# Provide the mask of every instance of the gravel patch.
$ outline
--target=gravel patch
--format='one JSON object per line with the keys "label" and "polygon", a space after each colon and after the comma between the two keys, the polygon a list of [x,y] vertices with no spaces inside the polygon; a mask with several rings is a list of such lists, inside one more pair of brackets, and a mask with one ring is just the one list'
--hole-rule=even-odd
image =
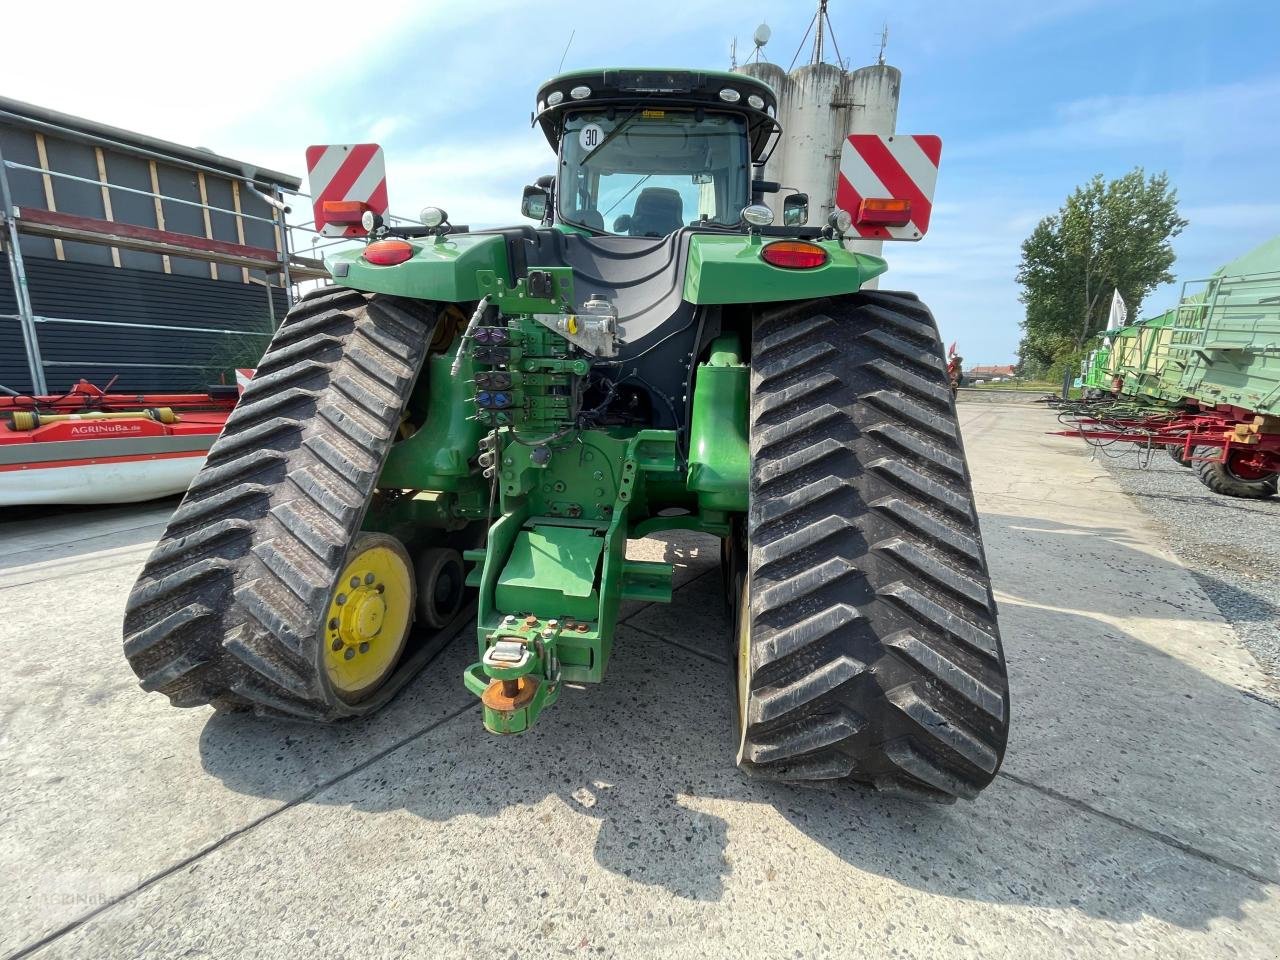
{"label": "gravel patch", "polygon": [[1191,470],[1179,466],[1161,450],[1152,451],[1147,469],[1141,468],[1147,452],[1118,446],[1098,451],[1097,458],[1164,534],[1165,538],[1276,685],[1280,689],[1280,497],[1252,500],[1218,496],[1203,486]]}

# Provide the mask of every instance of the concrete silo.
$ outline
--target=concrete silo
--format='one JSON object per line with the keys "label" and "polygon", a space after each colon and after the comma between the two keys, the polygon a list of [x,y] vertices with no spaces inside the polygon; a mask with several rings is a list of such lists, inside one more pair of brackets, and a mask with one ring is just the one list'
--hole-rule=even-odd
{"label": "concrete silo", "polygon": [[[883,62],[883,51],[879,62],[850,71],[824,60],[824,37],[835,47],[826,10],[826,0],[821,0],[809,31],[817,30],[809,62],[789,72],[762,59],[735,66],[735,70],[768,83],[778,94],[778,120],[785,132],[760,176],[782,183],[784,192],[765,198],[779,216],[782,198],[794,189],[810,196],[810,225],[823,224],[833,209],[842,146],[850,133],[894,134],[902,75],[898,69]],[[882,241],[851,240],[846,243],[852,250],[879,255]]]}

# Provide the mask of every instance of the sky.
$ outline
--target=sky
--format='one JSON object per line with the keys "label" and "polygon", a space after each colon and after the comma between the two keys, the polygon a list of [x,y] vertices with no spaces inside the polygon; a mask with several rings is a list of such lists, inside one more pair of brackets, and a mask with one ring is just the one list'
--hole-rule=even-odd
{"label": "sky", "polygon": [[[3,16],[9,37],[57,37],[56,56],[46,43],[10,43],[0,61],[0,94],[302,176],[308,144],[374,141],[385,147],[392,212],[411,215],[427,203],[447,208],[453,220],[477,227],[517,223],[522,185],[553,169],[551,149],[529,122],[535,89],[559,69],[637,65],[726,69],[733,38],[741,54],[761,21],[773,29],[765,57],[788,67],[816,7],[808,0],[646,0],[641,4],[580,0],[380,0],[376,3],[221,3],[95,3],[12,4]],[[921,242],[886,244],[884,288],[915,290],[932,308],[944,334],[972,364],[1013,361],[1023,312],[1015,279],[1021,242],[1040,218],[1055,211],[1074,187],[1096,173],[1117,177],[1136,165],[1170,174],[1190,226],[1174,241],[1178,281],[1202,277],[1280,231],[1280,5],[1272,0],[971,0],[961,3],[914,0],[830,0],[830,14],[840,54],[854,67],[875,61],[882,26],[889,26],[887,61],[903,70],[898,132],[941,134],[944,144],[931,231]],[[1142,306],[1141,315],[1155,314],[1177,301],[1177,283],[1157,289]]]}

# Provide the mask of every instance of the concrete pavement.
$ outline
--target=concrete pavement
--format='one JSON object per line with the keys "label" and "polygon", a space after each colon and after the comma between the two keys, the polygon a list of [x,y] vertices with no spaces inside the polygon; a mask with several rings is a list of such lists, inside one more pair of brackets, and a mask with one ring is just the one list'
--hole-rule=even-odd
{"label": "concrete pavement", "polygon": [[329,729],[177,709],[139,690],[120,650],[119,624],[127,591],[172,504],[41,516],[0,524],[0,597],[8,614],[0,632],[7,677],[0,705],[0,956],[701,957],[1275,957],[1280,937],[1280,866],[1277,862],[1280,714],[1276,692],[1190,575],[1077,441],[1043,436],[1053,418],[1032,406],[961,405],[1008,656],[1013,698],[1013,731],[1004,770],[976,802],[938,808],[883,799],[857,787],[802,789],[744,781],[733,768],[732,701],[714,541],[685,537],[636,543],[638,555],[671,557],[681,582],[672,606],[631,606],[604,685],[569,691],[526,737],[489,738],[459,677],[473,650],[464,639],[376,718]]}

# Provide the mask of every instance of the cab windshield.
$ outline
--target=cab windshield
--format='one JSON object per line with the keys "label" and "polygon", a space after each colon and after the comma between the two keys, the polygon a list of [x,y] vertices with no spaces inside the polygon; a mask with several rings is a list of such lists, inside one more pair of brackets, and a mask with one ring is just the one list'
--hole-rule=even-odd
{"label": "cab windshield", "polygon": [[612,120],[604,112],[581,112],[568,116],[561,146],[559,189],[560,220],[597,231],[628,236],[663,237],[685,226],[699,224],[738,225],[742,209],[749,201],[749,162],[745,120],[738,116],[647,108],[633,112],[618,111]]}

